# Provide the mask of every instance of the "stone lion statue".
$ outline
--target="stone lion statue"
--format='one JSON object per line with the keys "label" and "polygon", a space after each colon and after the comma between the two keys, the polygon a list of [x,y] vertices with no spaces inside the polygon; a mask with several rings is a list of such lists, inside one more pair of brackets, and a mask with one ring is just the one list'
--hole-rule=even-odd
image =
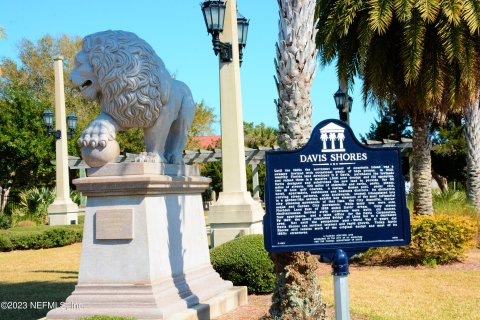
{"label": "stone lion statue", "polygon": [[148,153],[158,154],[161,162],[183,164],[183,153],[188,131],[193,121],[195,110],[194,102],[189,88],[182,82],[173,79],[166,69],[163,62],[156,54],[150,45],[131,32],[109,30],[88,35],[83,40],[82,50],[75,56],[75,67],[68,79],[79,89],[84,98],[97,101],[101,105],[102,112],[83,132],[79,141],[82,148],[106,148],[110,143],[115,142],[116,132],[137,127],[144,128],[144,143]]}

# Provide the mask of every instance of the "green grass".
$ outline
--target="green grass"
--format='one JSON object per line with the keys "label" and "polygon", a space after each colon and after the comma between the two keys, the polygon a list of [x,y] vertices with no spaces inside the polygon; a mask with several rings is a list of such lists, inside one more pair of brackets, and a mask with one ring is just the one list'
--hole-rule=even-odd
{"label": "green grass", "polygon": [[[366,319],[403,320],[425,320],[480,319],[478,308],[480,304],[480,270],[461,270],[440,268],[410,267],[393,268],[379,267],[364,267],[360,268],[352,268],[349,278],[351,311],[353,315],[360,316]],[[75,244],[67,247],[39,250],[17,251],[0,253],[0,295],[2,301],[31,302],[62,302],[71,294],[77,281],[81,244]],[[38,319],[46,315],[49,310],[28,308],[24,310],[0,310],[0,319],[18,320],[29,319]],[[333,279],[327,267],[320,278],[325,302],[333,306]],[[480,263],[480,250],[470,252],[470,257]]]}
{"label": "green grass", "polygon": [[30,308],[30,302],[54,302],[59,303],[65,301],[66,297],[73,291],[77,281],[81,244],[75,244],[73,245],[59,248],[21,251],[6,252],[0,253],[0,296],[2,301],[19,302],[27,302],[27,309],[22,309],[10,310],[0,309],[0,319],[18,320],[31,319],[38,319],[44,317],[49,310],[44,308]]}
{"label": "green grass", "polygon": [[[352,269],[349,277],[350,299],[350,305],[352,314],[369,319],[380,320],[445,320],[460,319],[467,320],[480,319],[479,307],[480,303],[480,270],[452,270],[408,267],[404,268],[388,268],[370,267],[366,268]],[[333,280],[331,275],[325,274],[320,279],[324,300],[329,306],[333,306]],[[477,259],[480,260],[480,255],[477,250]]]}

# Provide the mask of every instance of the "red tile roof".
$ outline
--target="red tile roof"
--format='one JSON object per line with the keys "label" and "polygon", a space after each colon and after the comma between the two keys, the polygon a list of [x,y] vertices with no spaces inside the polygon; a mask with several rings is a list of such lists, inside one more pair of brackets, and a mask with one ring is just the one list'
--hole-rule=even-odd
{"label": "red tile roof", "polygon": [[215,135],[211,136],[199,136],[193,137],[193,140],[197,142],[198,142],[200,148],[202,149],[206,149],[210,147],[212,148],[216,148],[218,143],[219,143],[221,136],[219,135]]}

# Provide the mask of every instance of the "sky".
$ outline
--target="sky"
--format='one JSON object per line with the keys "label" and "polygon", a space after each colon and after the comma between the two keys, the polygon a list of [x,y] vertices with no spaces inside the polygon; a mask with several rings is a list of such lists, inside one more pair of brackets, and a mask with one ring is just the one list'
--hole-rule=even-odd
{"label": "sky", "polygon": [[[18,55],[17,46],[21,39],[25,38],[34,42],[46,34],[56,37],[66,34],[70,36],[85,36],[89,34],[110,29],[134,32],[149,43],[163,60],[168,70],[191,88],[196,103],[202,100],[220,116],[219,97],[219,67],[218,58],[214,55],[211,42],[211,36],[207,33],[200,7],[200,0],[142,0],[134,1],[116,0],[86,1],[30,0],[0,0],[0,24],[6,31],[8,37],[0,42],[0,58],[5,57],[16,59]],[[278,6],[276,0],[237,0],[238,12],[250,20],[249,32],[241,69],[243,120],[257,124],[264,122],[267,126],[278,128],[278,123],[274,101],[278,96],[273,78],[274,73],[275,44],[278,38]],[[311,90],[313,108],[313,126],[326,119],[338,117],[338,111],[335,106],[333,95],[338,89],[335,66],[331,65],[324,68],[318,67]],[[368,132],[371,124],[377,116],[375,111],[369,106],[365,110],[361,96],[361,83],[358,79],[351,94],[354,100],[351,116],[351,127],[357,136]],[[215,134],[220,134],[220,127],[217,123],[214,128]]]}

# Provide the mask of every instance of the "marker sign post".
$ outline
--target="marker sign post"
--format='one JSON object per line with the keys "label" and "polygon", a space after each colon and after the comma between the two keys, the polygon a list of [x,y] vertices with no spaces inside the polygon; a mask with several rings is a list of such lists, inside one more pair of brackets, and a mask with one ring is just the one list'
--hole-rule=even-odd
{"label": "marker sign post", "polygon": [[[301,149],[290,151],[270,151],[266,153],[267,184],[265,189],[266,213],[264,220],[264,235],[266,251],[278,252],[309,251],[313,253],[333,256],[334,276],[345,277],[348,273],[348,257],[354,253],[373,247],[396,246],[407,245],[410,241],[410,223],[401,164],[401,153],[399,147],[373,148],[364,146],[355,138],[351,129],[343,122],[336,120],[325,120],[316,126],[308,143]],[[345,283],[340,283],[339,287],[345,287]],[[339,318],[337,312],[337,319],[348,319],[348,317]],[[348,289],[345,295],[348,301]]]}

